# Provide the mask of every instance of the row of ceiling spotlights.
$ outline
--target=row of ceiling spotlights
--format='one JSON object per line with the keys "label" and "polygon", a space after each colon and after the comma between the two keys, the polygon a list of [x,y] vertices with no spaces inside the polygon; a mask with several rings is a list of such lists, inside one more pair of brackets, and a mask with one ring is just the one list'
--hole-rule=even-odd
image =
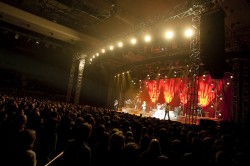
{"label": "row of ceiling spotlights", "polygon": [[[89,60],[90,60],[90,64],[93,60],[94,59],[100,55],[100,53],[104,54],[106,51],[105,47],[104,49],[103,47],[100,51],[100,52],[98,52],[91,56]],[[184,33],[185,37],[189,38],[193,36],[194,32],[193,29],[189,28],[184,31]],[[164,38],[168,40],[171,40],[174,36],[174,32],[172,31],[166,31],[164,35]],[[151,35],[148,34],[144,36],[144,41],[147,43],[149,43],[152,39]],[[129,42],[132,46],[133,45],[137,44],[138,41],[136,37],[132,37]],[[120,42],[117,42],[117,47],[119,48],[123,47],[124,43],[122,41],[118,41]],[[115,47],[115,46],[111,44],[112,45],[109,45],[107,50],[113,51]]]}
{"label": "row of ceiling spotlights", "polygon": [[[125,71],[127,72],[122,72],[121,74],[119,73],[113,76],[116,78],[120,76],[121,75],[123,75],[127,73],[128,74],[131,72],[129,71]],[[230,75],[229,78],[226,79],[227,85],[231,84],[230,83],[230,80],[234,78],[233,75]],[[147,74],[146,79],[144,80],[149,80],[151,79],[150,74]],[[205,78],[210,75],[208,74],[209,75],[203,74],[203,76],[202,80],[205,81]],[[176,77],[176,73],[178,72],[174,71],[174,77]],[[163,78],[167,79],[168,77],[166,74]],[[214,81],[212,81],[211,86],[215,85],[214,84]],[[159,73],[156,75],[160,76],[163,75]],[[131,81],[133,82],[131,83],[136,84],[134,80]],[[143,80],[139,79],[139,83],[140,82]],[[183,76],[182,77],[183,79]],[[156,81],[155,82],[156,84]]]}

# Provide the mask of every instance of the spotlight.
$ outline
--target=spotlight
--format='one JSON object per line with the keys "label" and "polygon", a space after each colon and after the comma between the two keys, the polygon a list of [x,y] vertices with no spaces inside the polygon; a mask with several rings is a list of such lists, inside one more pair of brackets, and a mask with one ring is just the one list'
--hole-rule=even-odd
{"label": "spotlight", "polygon": [[122,42],[118,42],[118,47],[122,47],[123,45],[123,43]]}
{"label": "spotlight", "polygon": [[130,41],[132,45],[133,43],[133,45],[137,43],[137,42],[136,38],[132,38]]}
{"label": "spotlight", "polygon": [[193,30],[191,29],[187,29],[185,32],[185,36],[187,37],[191,37],[193,34]]}
{"label": "spotlight", "polygon": [[174,34],[173,33],[172,31],[169,31],[165,33],[165,37],[168,39],[172,39]]}
{"label": "spotlight", "polygon": [[151,36],[150,35],[146,35],[144,39],[146,43],[147,42],[150,42],[151,40]]}
{"label": "spotlight", "polygon": [[114,46],[112,45],[108,48],[111,50],[115,49],[114,48]]}

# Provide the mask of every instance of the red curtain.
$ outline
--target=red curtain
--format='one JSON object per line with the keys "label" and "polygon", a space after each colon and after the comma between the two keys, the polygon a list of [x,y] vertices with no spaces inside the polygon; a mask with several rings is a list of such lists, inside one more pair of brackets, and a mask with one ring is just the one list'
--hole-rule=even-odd
{"label": "red curtain", "polygon": [[[202,107],[204,112],[208,112],[208,116],[213,118],[217,118],[228,119],[230,114],[232,98],[231,87],[230,81],[231,81],[230,75],[225,75],[223,79],[217,80],[212,79],[209,74],[205,76],[200,76],[198,86],[198,102]],[[162,103],[166,102],[170,103],[172,108],[177,107],[183,106],[187,103],[188,83],[188,79],[178,78],[168,78],[170,79],[149,80],[145,81],[146,88],[149,100],[151,100],[146,102],[150,102],[152,106],[155,106],[155,103]]]}

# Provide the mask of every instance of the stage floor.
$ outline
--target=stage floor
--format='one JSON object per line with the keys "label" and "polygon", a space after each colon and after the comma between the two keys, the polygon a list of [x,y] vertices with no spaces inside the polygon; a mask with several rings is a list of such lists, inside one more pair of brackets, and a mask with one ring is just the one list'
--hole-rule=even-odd
{"label": "stage floor", "polygon": [[[200,124],[200,120],[211,120],[217,122],[218,124],[221,120],[217,118],[206,117],[196,116],[191,117],[187,116],[179,115],[175,115],[174,111],[171,111],[169,112],[170,116],[170,120],[172,121],[176,121],[187,124],[195,124],[199,125]],[[127,113],[139,116],[146,117],[152,117],[157,118],[163,120],[164,118],[164,110],[159,109],[154,109],[151,111],[146,111],[146,112],[143,116],[142,111],[143,110],[132,108],[124,107],[121,109],[119,109],[120,112]],[[166,116],[166,120],[168,120],[167,118]]]}

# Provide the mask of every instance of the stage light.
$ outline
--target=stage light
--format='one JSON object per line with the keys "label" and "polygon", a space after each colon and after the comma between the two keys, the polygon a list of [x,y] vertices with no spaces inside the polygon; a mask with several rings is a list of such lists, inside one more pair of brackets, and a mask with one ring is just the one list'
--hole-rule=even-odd
{"label": "stage light", "polygon": [[114,46],[112,45],[108,48],[111,50],[115,49],[114,48]]}
{"label": "stage light", "polygon": [[187,29],[185,32],[185,36],[187,37],[191,37],[193,34],[193,30],[191,29]]}
{"label": "stage light", "polygon": [[137,43],[137,42],[136,38],[132,38],[130,41],[132,45],[133,43],[133,45]]}
{"label": "stage light", "polygon": [[122,42],[118,42],[118,47],[123,47],[123,43]]}
{"label": "stage light", "polygon": [[151,36],[150,35],[146,35],[144,38],[145,42],[150,42],[151,40]]}
{"label": "stage light", "polygon": [[105,53],[105,49],[102,49],[101,52],[104,53]]}
{"label": "stage light", "polygon": [[174,35],[172,31],[168,31],[165,33],[165,37],[168,39],[172,39]]}
{"label": "stage light", "polygon": [[99,53],[96,53],[96,56],[99,56]]}

